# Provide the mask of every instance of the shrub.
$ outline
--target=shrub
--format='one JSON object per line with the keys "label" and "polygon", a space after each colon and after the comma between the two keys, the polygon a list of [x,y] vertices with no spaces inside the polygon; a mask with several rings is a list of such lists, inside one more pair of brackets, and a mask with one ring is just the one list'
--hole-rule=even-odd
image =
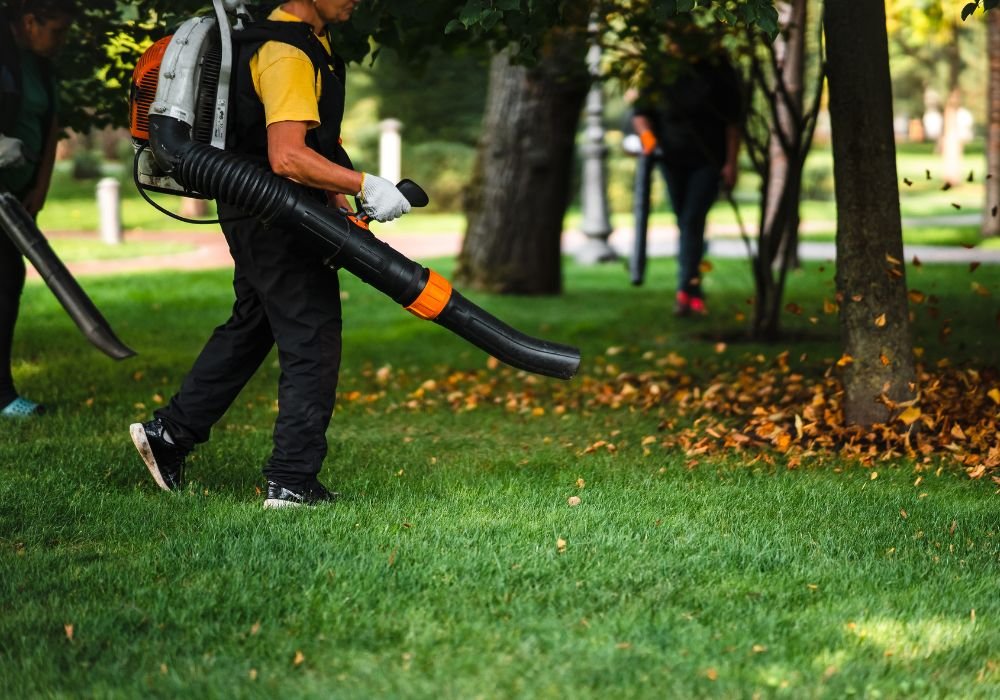
{"label": "shrub", "polygon": [[434,141],[404,146],[403,163],[403,176],[412,179],[423,187],[430,197],[429,210],[457,212],[461,211],[465,188],[470,179],[475,156],[475,149],[467,145],[453,142]]}
{"label": "shrub", "polygon": [[79,180],[87,180],[100,178],[103,174],[102,167],[102,158],[96,151],[80,149],[73,156],[72,178]]}

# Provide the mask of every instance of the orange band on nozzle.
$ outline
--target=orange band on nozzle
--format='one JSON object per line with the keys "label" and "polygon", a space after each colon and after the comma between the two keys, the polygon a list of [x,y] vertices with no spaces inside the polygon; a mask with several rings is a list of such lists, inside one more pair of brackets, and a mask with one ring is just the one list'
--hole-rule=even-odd
{"label": "orange band on nozzle", "polygon": [[640,139],[642,144],[643,154],[648,155],[654,151],[657,145],[657,140],[652,131],[645,131],[640,134]]}
{"label": "orange band on nozzle", "polygon": [[448,280],[432,270],[428,270],[429,276],[426,284],[414,302],[407,306],[406,310],[425,320],[434,320],[446,306],[451,297],[452,287]]}

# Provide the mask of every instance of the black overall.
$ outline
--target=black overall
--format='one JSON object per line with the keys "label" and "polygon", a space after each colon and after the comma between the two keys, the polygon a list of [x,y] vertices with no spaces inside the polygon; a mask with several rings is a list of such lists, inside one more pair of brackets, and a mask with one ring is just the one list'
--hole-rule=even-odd
{"label": "black overall", "polygon": [[[215,330],[169,405],[156,412],[178,444],[187,449],[208,439],[211,427],[219,420],[276,344],[281,372],[278,390],[278,412],[273,435],[273,451],[263,470],[265,477],[293,490],[314,483],[327,452],[326,431],[333,412],[341,352],[341,309],[338,276],[294,234],[275,228],[265,229],[257,220],[249,219],[221,225],[235,263],[233,284],[236,298],[230,319]],[[236,123],[230,148],[267,165],[267,143],[264,108],[253,87],[249,67],[250,58],[264,42],[274,40],[290,44],[304,51],[321,77],[320,126],[308,132],[307,144],[329,159],[350,168],[350,162],[339,143],[344,106],[344,64],[338,58],[329,56],[307,23],[263,21],[235,35],[238,40],[233,93]],[[220,204],[219,213],[223,220],[242,216],[242,211]]]}

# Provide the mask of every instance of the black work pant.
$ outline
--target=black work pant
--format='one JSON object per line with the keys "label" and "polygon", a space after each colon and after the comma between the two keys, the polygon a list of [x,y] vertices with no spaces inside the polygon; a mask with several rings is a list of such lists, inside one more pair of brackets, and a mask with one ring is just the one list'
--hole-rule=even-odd
{"label": "black work pant", "polygon": [[[222,225],[235,265],[233,284],[236,298],[230,319],[213,333],[177,393],[165,407],[156,412],[178,444],[189,449],[208,440],[210,432],[276,344],[281,372],[278,389],[278,414],[273,433],[273,451],[263,470],[266,477],[292,489],[313,482],[328,451],[325,434],[333,412],[341,353],[341,305],[337,272],[322,265],[320,256],[308,250],[295,233],[265,228],[252,219]],[[241,216],[240,212],[224,205],[219,208],[221,218]]]}
{"label": "black work pant", "polygon": [[5,232],[0,231],[0,408],[4,407],[17,397],[11,370],[13,336],[26,274],[25,263],[21,253]]}
{"label": "black work pant", "polygon": [[701,297],[701,275],[700,266],[706,251],[705,230],[708,213],[718,196],[720,184],[720,167],[706,161],[696,165],[672,164],[668,158],[660,163],[666,181],[668,192],[679,230],[678,275],[677,290]]}

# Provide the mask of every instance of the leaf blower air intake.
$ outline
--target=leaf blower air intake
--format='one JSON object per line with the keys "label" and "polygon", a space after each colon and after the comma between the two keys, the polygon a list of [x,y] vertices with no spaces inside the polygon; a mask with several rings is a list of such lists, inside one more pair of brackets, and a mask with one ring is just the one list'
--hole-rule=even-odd
{"label": "leaf blower air intake", "polygon": [[[137,65],[131,91],[132,133],[137,145],[137,177],[140,187],[192,197],[212,198],[236,207],[267,225],[275,225],[319,241],[327,265],[345,269],[423,319],[432,320],[514,368],[568,380],[579,368],[580,354],[576,348],[531,337],[507,325],[461,295],[439,274],[407,258],[371,233],[365,221],[328,208],[313,198],[303,187],[279,177],[245,157],[225,150],[232,60],[232,31],[240,31],[249,17],[243,4],[229,0],[214,0],[215,15],[188,19],[173,35],[152,45]],[[413,183],[404,181],[399,188],[415,206],[426,204],[426,195]],[[235,13],[237,20],[231,27],[226,11]]]}

